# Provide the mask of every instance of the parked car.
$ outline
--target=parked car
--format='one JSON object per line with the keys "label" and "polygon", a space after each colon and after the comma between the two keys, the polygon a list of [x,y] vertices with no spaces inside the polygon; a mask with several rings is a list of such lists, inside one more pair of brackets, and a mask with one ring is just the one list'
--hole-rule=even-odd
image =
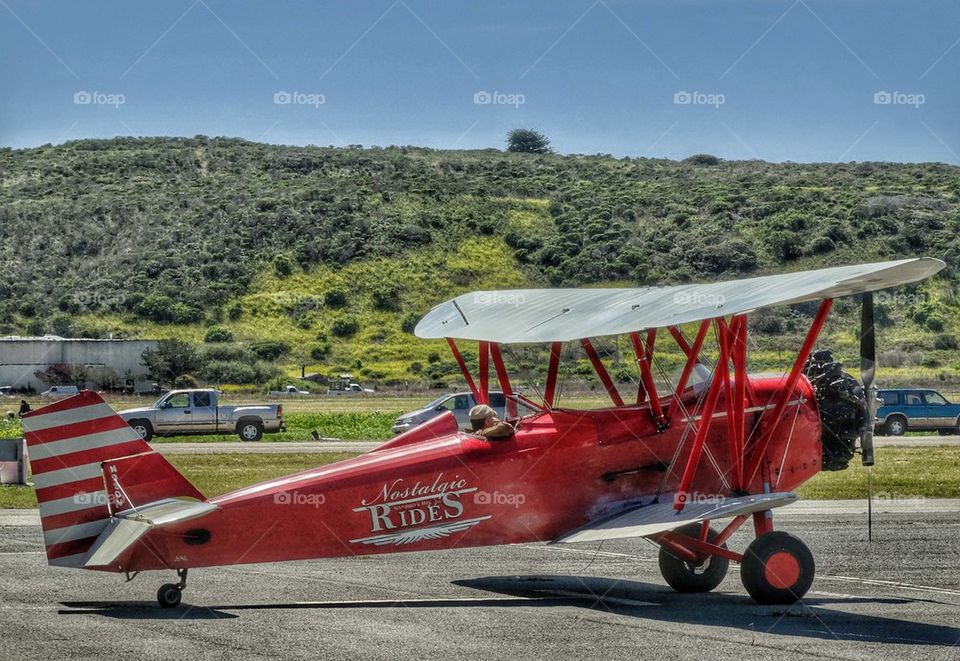
{"label": "parked car", "polygon": [[143,438],[149,441],[153,436],[237,433],[242,441],[259,441],[264,433],[284,432],[285,426],[282,416],[282,405],[276,404],[232,406],[219,404],[219,392],[211,389],[190,390],[174,390],[164,395],[151,406],[120,411],[119,415]]}
{"label": "parked car", "polygon": [[365,388],[359,384],[355,383],[348,383],[345,387],[339,388],[330,388],[327,394],[334,395],[347,395],[368,394],[372,394],[376,391],[370,388]]}
{"label": "parked car", "polygon": [[366,388],[357,383],[353,382],[353,375],[344,373],[339,375],[336,379],[331,380],[330,387],[327,394],[334,395],[353,395],[374,394],[374,389]]}
{"label": "parked car", "polygon": [[[405,414],[398,417],[392,429],[395,434],[402,433],[448,411],[452,411],[456,418],[458,425],[462,428],[470,427],[469,410],[477,404],[471,392],[462,392],[442,395],[420,409]],[[506,418],[506,398],[502,391],[490,391],[489,396],[489,404],[501,419]],[[526,406],[522,400],[518,403],[520,416],[535,412]]]}
{"label": "parked car", "polygon": [[41,397],[52,399],[57,399],[78,394],[79,390],[76,386],[68,385],[53,385],[47,390],[41,393]]}
{"label": "parked car", "polygon": [[960,423],[960,404],[951,403],[938,391],[927,389],[886,389],[878,391],[878,396],[883,402],[878,409],[876,415],[876,427],[882,433],[898,437],[908,431],[936,430],[943,434],[957,434]]}
{"label": "parked car", "polygon": [[269,391],[267,395],[271,397],[282,396],[309,395],[313,394],[310,391],[299,389],[296,386],[287,384],[282,390],[276,391]]}

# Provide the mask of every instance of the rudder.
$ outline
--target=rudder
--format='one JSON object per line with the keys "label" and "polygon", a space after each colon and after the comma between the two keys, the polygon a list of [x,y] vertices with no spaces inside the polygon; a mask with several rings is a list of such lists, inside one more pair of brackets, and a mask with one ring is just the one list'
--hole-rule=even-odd
{"label": "rudder", "polygon": [[[140,503],[118,502],[114,496],[115,488],[105,482],[104,467],[123,457],[131,476],[143,472],[131,470],[137,463],[136,455],[141,455],[154,477],[150,483],[150,496],[203,498],[165,459],[154,451],[95,391],[83,392],[26,414],[23,419],[28,458],[36,491],[49,565],[81,566],[94,542],[107,525],[118,504],[128,506]],[[135,490],[138,484],[131,482],[129,490]]]}

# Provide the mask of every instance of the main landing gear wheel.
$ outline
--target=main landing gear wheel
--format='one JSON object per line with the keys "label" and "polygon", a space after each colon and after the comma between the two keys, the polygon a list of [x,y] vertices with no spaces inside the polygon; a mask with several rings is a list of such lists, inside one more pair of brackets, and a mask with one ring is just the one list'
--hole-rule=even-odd
{"label": "main landing gear wheel", "polygon": [[744,587],[753,599],[762,604],[792,604],[802,598],[812,585],[815,572],[814,558],[806,545],[796,537],[781,531],[775,531],[764,534],[752,541],[745,551],[741,565],[741,577]]}
{"label": "main landing gear wheel", "polygon": [[[675,590],[679,592],[707,592],[712,590],[720,584],[726,575],[729,564],[729,559],[712,555],[699,564],[695,564],[685,559],[679,558],[666,548],[661,547],[659,554],[659,567],[664,580]],[[701,523],[692,523],[676,529],[677,533],[699,539],[701,528]],[[718,534],[712,527],[708,534],[708,541],[713,543]],[[722,544],[722,548],[727,549],[726,544]]]}
{"label": "main landing gear wheel", "polygon": [[157,599],[160,606],[164,608],[175,608],[181,603],[182,591],[186,587],[187,569],[180,569],[176,571],[180,581],[175,584],[171,583],[162,585],[159,589],[157,595]]}

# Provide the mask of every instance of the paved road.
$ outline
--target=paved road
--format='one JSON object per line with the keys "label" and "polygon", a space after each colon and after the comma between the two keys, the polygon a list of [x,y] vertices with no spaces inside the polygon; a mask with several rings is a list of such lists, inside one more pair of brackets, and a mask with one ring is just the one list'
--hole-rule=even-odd
{"label": "paved road", "polygon": [[[365,452],[377,446],[381,442],[324,440],[324,441],[261,442],[257,443],[229,442],[209,442],[155,443],[154,447],[163,454],[255,453],[361,452]],[[941,445],[960,446],[960,436],[905,436],[900,438],[888,437],[876,437],[875,442],[876,447],[928,447]]]}
{"label": "paved road", "polygon": [[[734,566],[718,590],[708,595],[678,595],[663,586],[652,545],[636,540],[565,546],[528,545],[232,567],[192,571],[182,608],[163,611],[153,601],[157,586],[173,577],[164,573],[146,573],[127,585],[119,576],[46,567],[40,548],[40,530],[33,512],[0,512],[0,657],[21,659],[82,658],[308,658],[312,659],[637,658],[656,653],[658,658],[752,660],[818,658],[867,659],[960,659],[960,501],[928,501],[921,503],[888,503],[878,510],[875,541],[868,545],[858,503],[802,503],[777,511],[778,526],[805,539],[817,556],[818,576],[804,603],[790,608],[757,605],[746,597]],[[747,540],[743,532],[731,539],[731,548],[742,549]]]}
{"label": "paved road", "polygon": [[960,436],[941,436],[937,435],[931,436],[922,436],[915,435],[911,436],[891,437],[875,437],[874,442],[876,447],[925,447],[941,445],[952,446],[960,446]]}

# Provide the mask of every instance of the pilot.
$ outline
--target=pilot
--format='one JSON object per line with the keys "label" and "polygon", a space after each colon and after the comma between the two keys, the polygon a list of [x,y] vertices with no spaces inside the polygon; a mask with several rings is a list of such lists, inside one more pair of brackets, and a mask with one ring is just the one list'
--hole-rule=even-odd
{"label": "pilot", "polygon": [[488,405],[481,404],[473,407],[469,413],[472,434],[493,440],[503,439],[513,435],[516,430],[514,426],[507,422],[499,420],[496,415],[496,411]]}

